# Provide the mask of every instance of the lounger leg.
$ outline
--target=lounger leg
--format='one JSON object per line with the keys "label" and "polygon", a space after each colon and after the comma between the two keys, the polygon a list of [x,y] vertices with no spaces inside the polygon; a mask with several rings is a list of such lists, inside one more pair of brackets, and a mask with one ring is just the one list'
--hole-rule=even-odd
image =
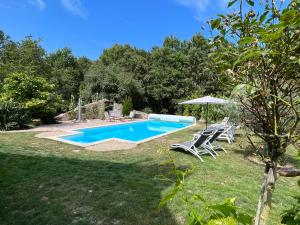
{"label": "lounger leg", "polygon": [[194,155],[199,159],[200,159],[201,162],[205,162],[204,161],[200,155],[198,153],[197,149],[194,148],[192,154]]}
{"label": "lounger leg", "polygon": [[213,152],[218,156],[220,155],[213,149],[218,149],[210,143],[208,143],[209,150],[210,148],[212,152]]}
{"label": "lounger leg", "polygon": [[201,156],[200,157],[197,153],[196,156],[201,162],[205,162],[204,161]]}
{"label": "lounger leg", "polygon": [[231,144],[231,141],[229,137],[227,135],[226,137],[227,139],[229,144]]}
{"label": "lounger leg", "polygon": [[224,147],[223,147],[220,145],[217,147],[222,150],[226,153],[227,153],[227,152]]}
{"label": "lounger leg", "polygon": [[216,159],[215,155],[212,153],[210,149],[205,146],[200,146],[204,149],[201,151],[202,150],[198,150],[198,151],[203,153],[204,154],[208,153],[209,154],[215,159]]}
{"label": "lounger leg", "polygon": [[216,146],[210,146],[214,149],[220,149],[224,151],[226,154],[227,152],[224,147],[220,146],[222,145],[217,144]]}
{"label": "lounger leg", "polygon": [[215,159],[216,159],[215,155],[211,152],[213,152],[217,155],[215,151],[211,149],[207,149],[207,152]]}
{"label": "lounger leg", "polygon": [[220,156],[219,155],[214,149],[210,148],[210,152],[211,150],[216,156]]}

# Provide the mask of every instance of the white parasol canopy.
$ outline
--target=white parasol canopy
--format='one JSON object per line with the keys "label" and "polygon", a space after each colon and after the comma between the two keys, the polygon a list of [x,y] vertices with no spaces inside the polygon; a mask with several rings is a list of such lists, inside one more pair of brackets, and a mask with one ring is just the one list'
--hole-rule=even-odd
{"label": "white parasol canopy", "polygon": [[178,104],[227,104],[231,102],[229,101],[224,99],[212,97],[210,96],[206,96],[199,98],[187,101],[185,101]]}
{"label": "white parasol canopy", "polygon": [[187,104],[202,105],[206,105],[206,129],[207,127],[208,109],[208,104],[227,104],[231,103],[231,101],[219,98],[217,98],[209,96],[206,96],[199,98],[187,101],[185,101],[178,104]]}

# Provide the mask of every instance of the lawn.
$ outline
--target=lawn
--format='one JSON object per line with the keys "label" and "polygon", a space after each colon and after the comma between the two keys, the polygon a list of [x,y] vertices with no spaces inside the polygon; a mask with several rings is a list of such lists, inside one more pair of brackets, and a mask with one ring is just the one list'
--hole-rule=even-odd
{"label": "lawn", "polygon": [[[158,153],[159,149],[166,144],[186,140],[199,128],[194,127],[139,145],[136,149],[129,150],[99,153],[85,150],[81,148],[49,140],[35,138],[33,133],[0,133],[0,225],[33,224],[53,225],[86,224],[115,224],[130,225],[134,224],[147,225],[153,224],[172,225],[180,225],[186,223],[186,210],[180,200],[176,198],[164,208],[158,208],[159,201],[172,187],[173,183],[165,182],[157,179],[157,175],[166,175],[171,168],[164,164],[165,156]],[[187,179],[187,187],[190,193],[199,193],[214,201],[221,200],[227,197],[236,197],[239,205],[250,214],[254,215],[262,176],[263,168],[244,159],[244,151],[236,144],[230,145],[224,144],[229,153],[223,153],[215,160],[208,156],[204,158],[204,163],[188,154],[171,151],[178,165],[193,167],[194,172]],[[270,224],[280,224],[280,213],[285,209],[289,208],[294,201],[292,196],[300,192],[296,185],[297,179],[280,177],[274,195],[274,206]],[[295,152],[289,152],[292,158]]]}

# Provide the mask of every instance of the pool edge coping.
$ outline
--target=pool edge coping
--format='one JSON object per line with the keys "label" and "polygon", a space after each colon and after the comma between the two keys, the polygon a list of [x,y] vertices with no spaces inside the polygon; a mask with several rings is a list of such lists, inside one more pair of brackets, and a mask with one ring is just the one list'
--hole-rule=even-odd
{"label": "pool edge coping", "polygon": [[[91,144],[86,144],[75,142],[68,140],[62,139],[61,137],[73,135],[83,133],[75,130],[79,130],[82,128],[78,129],[69,131],[61,130],[67,132],[70,134],[57,135],[44,138],[57,141],[76,146],[85,148],[106,142],[111,141],[126,142],[124,143],[134,144],[138,145],[152,140],[158,138],[177,132],[197,125],[197,123],[194,123],[190,125],[179,129],[167,132],[159,135],[144,139],[140,141],[134,142],[135,141],[130,141],[123,139],[115,138],[111,138],[95,142],[89,143]],[[83,128],[81,129],[86,129],[100,127],[109,126],[113,126],[123,124],[127,124],[141,122],[143,121],[130,121],[128,122],[116,124],[95,126],[91,127]],[[143,120],[146,121],[148,120]]]}

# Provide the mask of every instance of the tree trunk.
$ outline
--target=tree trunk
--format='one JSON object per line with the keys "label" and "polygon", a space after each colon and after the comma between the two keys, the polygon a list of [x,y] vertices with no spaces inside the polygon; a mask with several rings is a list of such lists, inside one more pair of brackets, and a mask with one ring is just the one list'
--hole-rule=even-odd
{"label": "tree trunk", "polygon": [[271,207],[272,195],[275,188],[275,184],[277,179],[276,172],[276,162],[268,162],[265,167],[265,171],[263,181],[263,183],[261,187],[261,192],[260,190],[258,205],[255,220],[255,225],[266,225]]}

